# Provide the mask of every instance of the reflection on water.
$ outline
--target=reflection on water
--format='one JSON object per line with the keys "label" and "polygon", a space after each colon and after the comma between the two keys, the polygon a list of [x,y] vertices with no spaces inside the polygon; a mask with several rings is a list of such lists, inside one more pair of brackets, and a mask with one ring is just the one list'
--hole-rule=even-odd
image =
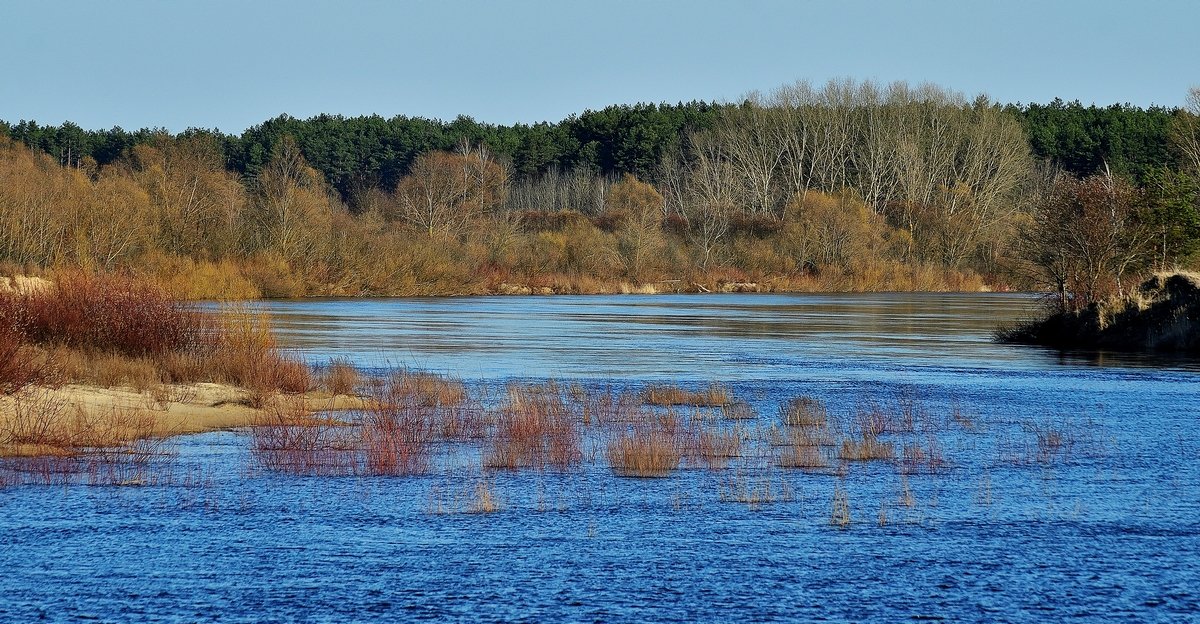
{"label": "reflection on water", "polygon": [[[1064,356],[1046,349],[993,344],[994,329],[1037,313],[1037,297],[1015,294],[902,294],[487,297],[419,299],[292,301],[264,303],[274,317],[283,342],[317,363],[342,354],[365,366],[403,365],[449,372],[471,379],[519,377],[734,380],[832,376],[849,379],[888,380],[922,371],[1043,370],[1064,364],[1134,366],[1147,363],[1146,359],[1124,354]],[[1166,363],[1195,370],[1194,361]],[[1164,364],[1160,357],[1148,363]]]}

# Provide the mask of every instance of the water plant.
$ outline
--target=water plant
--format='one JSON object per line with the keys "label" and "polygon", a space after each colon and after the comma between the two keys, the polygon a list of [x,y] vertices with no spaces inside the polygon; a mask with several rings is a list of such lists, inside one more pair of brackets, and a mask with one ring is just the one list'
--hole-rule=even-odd
{"label": "water plant", "polygon": [[650,423],[632,427],[620,433],[608,443],[606,452],[610,466],[616,475],[629,477],[654,478],[667,477],[679,467],[681,457],[675,428],[665,423]]}
{"label": "water plant", "polygon": [[643,402],[650,405],[667,406],[680,405],[718,407],[726,406],[731,402],[728,388],[714,382],[705,388],[697,390],[689,390],[673,384],[657,384],[646,387],[642,393]]}

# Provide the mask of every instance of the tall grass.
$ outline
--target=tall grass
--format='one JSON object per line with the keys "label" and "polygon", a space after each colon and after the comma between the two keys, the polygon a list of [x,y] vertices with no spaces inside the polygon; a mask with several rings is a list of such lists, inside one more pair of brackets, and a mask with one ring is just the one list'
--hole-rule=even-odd
{"label": "tall grass", "polygon": [[781,421],[786,425],[796,427],[825,427],[828,421],[827,408],[822,400],[808,396],[799,396],[791,399],[781,407],[780,412]]}
{"label": "tall grass", "polygon": [[497,415],[496,431],[484,461],[486,466],[494,468],[547,467],[564,468],[577,464],[582,460],[582,436],[579,417],[570,409],[556,385],[551,383],[539,386],[521,385],[509,385],[507,400]]}
{"label": "tall grass", "polygon": [[332,395],[354,395],[360,382],[360,374],[348,358],[340,357],[331,359],[322,376],[322,384]]}
{"label": "tall grass", "polygon": [[689,390],[675,385],[665,384],[651,385],[644,389],[642,396],[645,403],[650,405],[667,406],[685,405],[692,406],[722,407],[729,404],[730,400],[728,388],[715,383],[707,387],[699,390]]}
{"label": "tall grass", "polygon": [[671,422],[652,422],[634,426],[620,433],[609,442],[606,453],[610,466],[616,475],[629,477],[654,478],[666,477],[678,469],[681,459],[677,429]]}

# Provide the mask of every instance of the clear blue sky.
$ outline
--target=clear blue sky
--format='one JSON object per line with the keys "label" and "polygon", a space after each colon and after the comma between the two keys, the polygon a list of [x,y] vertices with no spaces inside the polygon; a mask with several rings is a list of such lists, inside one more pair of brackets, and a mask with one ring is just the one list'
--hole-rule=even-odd
{"label": "clear blue sky", "polygon": [[1046,102],[1056,97],[1098,104],[1181,105],[1188,85],[1200,84],[1200,1],[878,1],[575,1],[450,2],[102,1],[0,1],[0,59],[0,120],[33,119],[54,125],[68,119],[88,128],[161,126],[176,131],[195,125],[235,132],[284,112],[301,118],[319,113],[405,115],[450,119],[461,113],[492,123],[556,121],[572,113],[616,103],[735,99],[752,89],[765,90],[802,78],[818,82],[837,77],[936,83],[972,95],[983,92],[1003,102]]}

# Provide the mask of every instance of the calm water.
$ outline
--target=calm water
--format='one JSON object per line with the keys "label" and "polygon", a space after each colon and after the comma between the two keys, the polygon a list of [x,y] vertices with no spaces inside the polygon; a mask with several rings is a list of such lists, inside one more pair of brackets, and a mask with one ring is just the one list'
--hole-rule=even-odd
{"label": "calm water", "polygon": [[[325,478],[270,474],[254,468],[245,432],[221,432],[177,439],[171,484],[133,488],[11,485],[0,492],[0,621],[65,620],[138,621],[287,621],[454,620],[589,621],[893,621],[922,618],[958,621],[1194,621],[1200,615],[1200,367],[1193,361],[1106,355],[1073,355],[990,343],[992,328],[1033,313],[1034,300],[1018,295],[932,295],[568,297],[286,302],[269,304],[284,343],[316,364],[341,354],[366,367],[407,366],[452,373],[482,387],[514,378],[555,379],[590,387],[672,379],[696,386],[722,380],[756,409],[765,428],[782,400],[802,393],[821,397],[835,413],[849,414],[865,401],[915,395],[928,413],[944,419],[957,408],[971,425],[936,432],[951,467],[943,473],[900,476],[894,465],[851,463],[841,475],[774,468],[770,458],[746,458],[719,472],[685,468],[666,480],[613,478],[602,453],[571,472],[482,472],[477,462],[447,458],[429,477]],[[481,479],[491,484],[502,504],[495,514],[453,513]],[[731,501],[722,493],[729,482],[772,491],[775,500],[762,504]],[[1061,431],[1071,442],[1047,461],[1035,456],[1035,432]],[[834,488],[848,495],[853,521],[843,530],[829,524]],[[912,507],[898,502],[905,486],[912,492]]]}

